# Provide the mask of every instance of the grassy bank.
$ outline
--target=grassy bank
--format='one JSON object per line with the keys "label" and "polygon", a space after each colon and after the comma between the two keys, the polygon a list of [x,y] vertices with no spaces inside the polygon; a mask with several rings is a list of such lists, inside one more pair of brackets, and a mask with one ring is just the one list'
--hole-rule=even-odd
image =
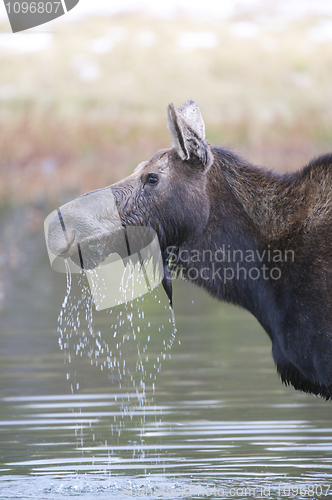
{"label": "grassy bank", "polygon": [[[206,121],[207,136],[212,142],[232,147],[253,161],[281,170],[298,168],[313,156],[332,149],[332,92],[330,78],[332,66],[332,41],[324,37],[324,20],[313,18],[289,22],[254,18],[204,23],[179,17],[175,20],[155,19],[138,14],[84,20],[75,24],[53,23],[54,33],[45,33],[45,50],[27,53],[1,46],[0,98],[1,200],[15,203],[46,201],[56,204],[75,194],[107,185],[130,173],[137,163],[152,156],[156,149],[170,146],[170,138],[166,129],[165,108],[168,102],[179,105],[188,98],[197,99]],[[25,35],[38,37],[42,34]]]}

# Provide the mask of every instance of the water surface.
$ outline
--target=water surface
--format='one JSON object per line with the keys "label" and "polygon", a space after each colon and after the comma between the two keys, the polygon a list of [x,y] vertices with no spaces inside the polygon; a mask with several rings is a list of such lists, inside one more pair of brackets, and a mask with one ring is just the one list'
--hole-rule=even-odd
{"label": "water surface", "polygon": [[[0,321],[0,476],[1,499],[17,498],[50,499],[77,496],[87,499],[135,497],[166,498],[328,498],[332,490],[332,445],[331,404],[313,396],[305,395],[281,384],[272,361],[270,340],[255,319],[243,310],[217,302],[189,284],[179,282],[175,287],[174,305],[177,331],[175,335],[165,295],[162,289],[131,304],[108,311],[93,312],[93,330],[89,330],[84,305],[76,306],[68,336],[58,331],[58,317],[66,291],[66,277],[52,271],[48,264],[42,233],[38,230],[21,235],[11,229],[21,215],[4,213],[2,217],[2,233],[7,235],[2,260],[7,263],[1,275],[5,293]],[[81,298],[79,289],[74,289],[72,298],[76,305]],[[15,254],[22,265],[13,265]],[[77,321],[77,310],[81,310],[79,327]]]}

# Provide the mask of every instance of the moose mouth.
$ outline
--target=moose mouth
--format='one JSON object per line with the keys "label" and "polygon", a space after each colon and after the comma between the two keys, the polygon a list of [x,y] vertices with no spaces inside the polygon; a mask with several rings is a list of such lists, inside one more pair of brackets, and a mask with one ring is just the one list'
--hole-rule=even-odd
{"label": "moose mouth", "polygon": [[74,235],[71,241],[70,241],[65,249],[61,251],[59,249],[57,252],[57,256],[59,257],[66,258],[64,259],[71,257],[77,250],[77,245],[80,245],[75,242],[75,237]]}
{"label": "moose mouth", "polygon": [[[122,261],[121,268],[138,264],[138,269],[143,269],[144,281],[151,282],[155,286],[161,281],[172,306],[172,288],[167,269],[163,269],[163,260],[157,235],[151,227],[126,225],[119,219],[113,218],[105,223],[105,219],[99,219],[99,227],[93,227],[91,220],[82,218],[80,211],[63,209],[59,209],[52,214],[47,227],[47,246],[53,256],[68,259],[79,268],[86,271],[98,268],[97,273],[102,273],[100,266],[107,266]],[[146,265],[150,266],[152,274],[147,281]],[[158,276],[165,276],[160,279]]]}
{"label": "moose mouth", "polygon": [[66,230],[61,230],[58,223],[57,233],[49,232],[48,244],[53,254],[64,259],[70,258],[74,263],[83,269],[87,270],[96,268],[106,260],[112,254],[117,254],[118,258],[124,259],[135,254],[151,243],[155,233],[150,229],[141,227],[139,228],[128,228],[125,226],[118,227],[109,234],[95,234],[80,238],[80,235],[73,231],[70,231],[70,241]]}
{"label": "moose mouth", "polygon": [[48,234],[48,246],[54,256],[65,258],[64,259],[71,257],[77,250],[77,245],[76,238],[75,234],[71,235],[71,239],[69,240],[67,233],[66,236],[60,234],[55,237],[54,234]]}
{"label": "moose mouth", "polygon": [[119,225],[113,225],[113,227],[107,227],[108,231],[103,231],[104,228],[100,227],[91,232],[89,227],[82,223],[82,219],[74,213],[67,212],[62,213],[62,209],[58,209],[49,223],[48,230],[47,244],[49,249],[53,255],[66,259],[71,258],[72,261],[86,269],[91,269],[99,265],[109,254],[113,252],[111,247],[116,246],[116,236],[119,230]]}

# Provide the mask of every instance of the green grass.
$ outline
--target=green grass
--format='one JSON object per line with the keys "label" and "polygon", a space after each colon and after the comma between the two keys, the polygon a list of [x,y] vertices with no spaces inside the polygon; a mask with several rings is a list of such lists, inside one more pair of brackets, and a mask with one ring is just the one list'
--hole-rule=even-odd
{"label": "green grass", "polygon": [[[234,148],[251,160],[281,170],[298,168],[315,156],[332,148],[332,90],[331,81],[332,59],[332,42],[313,43],[308,36],[310,28],[318,23],[318,19],[308,19],[282,25],[275,22],[262,29],[258,38],[236,38],[232,33],[235,21],[201,23],[180,17],[176,20],[154,19],[137,13],[107,18],[96,18],[70,24],[59,21],[54,24],[54,41],[50,49],[31,54],[20,54],[1,48],[0,96],[5,95],[0,102],[1,200],[16,203],[45,200],[55,203],[65,198],[67,193],[79,193],[107,185],[127,175],[139,162],[152,156],[158,148],[170,146],[170,139],[166,129],[165,108],[169,102],[179,105],[188,98],[197,99],[206,122],[207,138],[213,142]],[[215,48],[185,49],[177,43],[183,32],[212,32],[219,40]],[[97,54],[91,50],[92,41],[102,37],[118,37],[111,51]],[[100,72],[100,77],[89,81],[79,78],[79,68],[88,63]],[[150,37],[155,37],[155,43],[149,46],[141,43]],[[6,98],[6,88],[13,91],[12,97]]]}

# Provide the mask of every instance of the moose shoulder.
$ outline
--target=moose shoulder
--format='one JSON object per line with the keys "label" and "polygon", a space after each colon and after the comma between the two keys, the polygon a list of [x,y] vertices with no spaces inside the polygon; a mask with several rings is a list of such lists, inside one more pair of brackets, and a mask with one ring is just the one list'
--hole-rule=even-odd
{"label": "moose shoulder", "polygon": [[[328,399],[332,398],[332,270],[330,250],[332,246],[332,155],[321,156],[301,170],[291,174],[280,174],[252,165],[228,150],[213,146],[206,141],[204,122],[197,104],[190,99],[177,109],[171,104],[167,107],[167,121],[173,144],[172,148],[159,151],[150,161],[140,164],[132,175],[120,182],[100,191],[100,204],[94,204],[88,212],[84,208],[84,198],[78,198],[60,209],[73,211],[76,222],[71,229],[73,236],[67,248],[56,249],[56,230],[50,233],[49,240],[56,252],[64,256],[71,254],[73,243],[83,246],[97,237],[107,239],[107,192],[115,197],[120,218],[124,226],[142,225],[151,227],[157,232],[162,250],[165,273],[163,284],[170,300],[172,296],[171,282],[175,274],[193,282],[219,299],[239,305],[250,311],[264,327],[272,342],[272,353],[283,382],[303,391],[320,395]],[[77,232],[74,225],[84,225],[87,219],[92,235]]]}

